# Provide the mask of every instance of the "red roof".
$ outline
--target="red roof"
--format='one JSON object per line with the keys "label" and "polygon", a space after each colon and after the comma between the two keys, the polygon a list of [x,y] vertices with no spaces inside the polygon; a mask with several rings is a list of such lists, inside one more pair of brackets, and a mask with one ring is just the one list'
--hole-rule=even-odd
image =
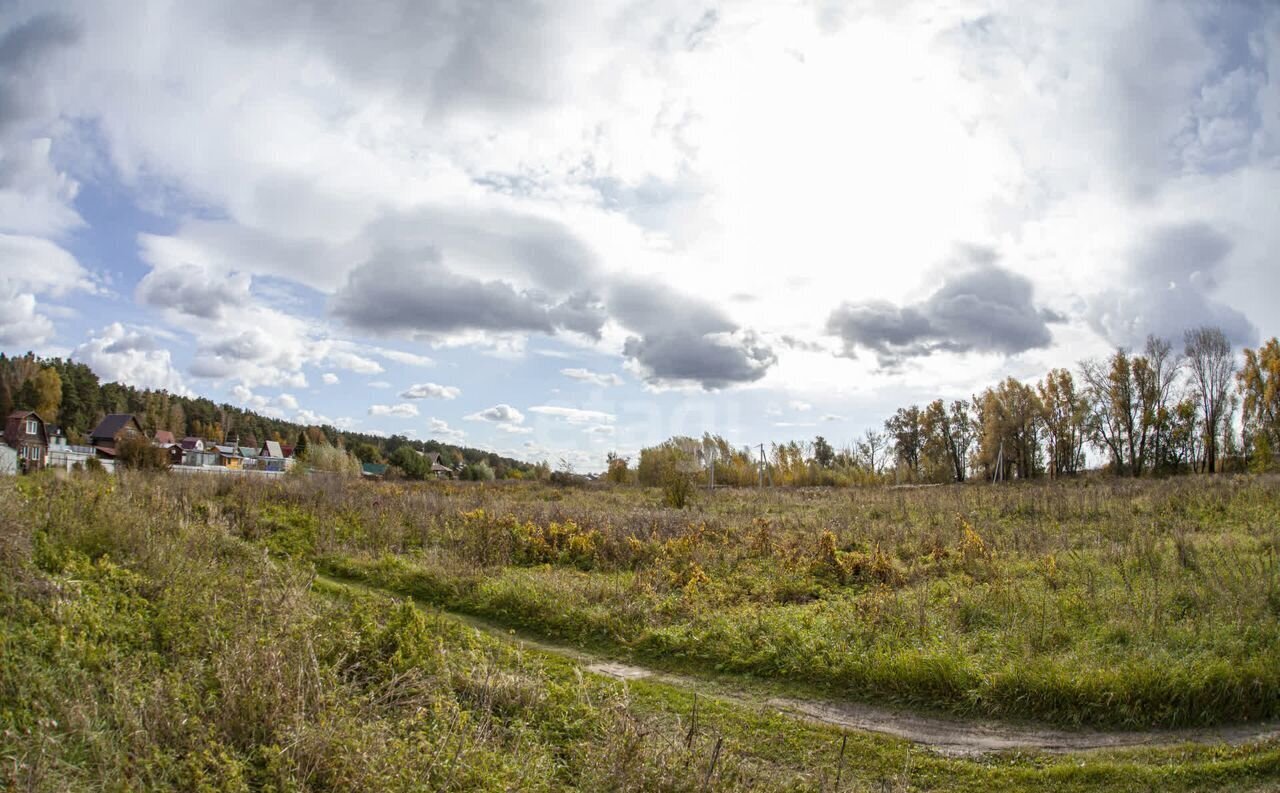
{"label": "red roof", "polygon": [[153,442],[157,444],[173,444],[177,442],[174,435],[171,431],[164,430],[156,430],[153,437]]}

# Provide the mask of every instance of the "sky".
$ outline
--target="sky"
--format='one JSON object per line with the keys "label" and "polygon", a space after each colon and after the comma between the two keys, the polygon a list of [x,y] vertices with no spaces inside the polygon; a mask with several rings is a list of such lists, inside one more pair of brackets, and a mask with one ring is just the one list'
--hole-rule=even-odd
{"label": "sky", "polygon": [[496,1],[62,2],[0,0],[0,350],[73,357],[109,380],[209,397],[300,422],[455,443],[597,471],[610,449],[628,455],[672,435],[716,432],[741,445],[823,436],[842,447],[904,404],[967,397],[1006,376],[1037,380],[1049,369],[1210,323],[1243,347],[1280,333],[1280,4],[1138,0],[907,2]]}

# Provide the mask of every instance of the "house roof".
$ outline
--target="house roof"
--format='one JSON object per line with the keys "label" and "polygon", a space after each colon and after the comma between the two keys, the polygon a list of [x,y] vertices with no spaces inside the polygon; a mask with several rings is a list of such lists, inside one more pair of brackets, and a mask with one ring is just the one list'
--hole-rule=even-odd
{"label": "house roof", "polygon": [[203,439],[191,436],[188,436],[183,439],[180,444],[184,450],[191,450],[202,449],[204,446]]}
{"label": "house roof", "polygon": [[24,434],[20,427],[21,422],[32,417],[38,422],[38,432],[44,443],[48,444],[48,428],[45,422],[34,410],[18,410],[11,413],[6,420],[4,430],[4,438],[11,444],[15,443],[15,439]]}
{"label": "house roof", "polygon": [[279,442],[270,440],[264,442],[263,450],[264,456],[280,458],[284,457],[284,453]]}
{"label": "house roof", "polygon": [[248,458],[254,458],[258,457],[259,449],[252,447],[239,446],[237,448],[240,456]]}
{"label": "house roof", "polygon": [[141,432],[141,426],[133,414],[119,413],[113,413],[106,416],[90,433],[90,439],[105,438],[114,439],[119,432],[131,423]]}
{"label": "house roof", "polygon": [[240,456],[237,447],[228,445],[215,445],[213,448],[219,453],[229,457]]}
{"label": "house roof", "polygon": [[174,435],[171,431],[166,430],[156,430],[153,437],[153,442],[157,444],[173,444],[177,442]]}
{"label": "house roof", "polygon": [[362,463],[362,473],[371,476],[380,476],[385,474],[389,466],[385,464],[367,463]]}

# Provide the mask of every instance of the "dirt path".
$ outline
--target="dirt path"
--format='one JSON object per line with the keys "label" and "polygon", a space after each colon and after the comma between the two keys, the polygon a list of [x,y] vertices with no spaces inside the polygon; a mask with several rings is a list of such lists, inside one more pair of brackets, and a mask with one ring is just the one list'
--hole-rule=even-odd
{"label": "dirt path", "polygon": [[[814,722],[842,728],[888,735],[915,743],[944,756],[971,757],[1002,751],[1030,751],[1058,754],[1133,747],[1174,746],[1182,744],[1235,745],[1280,738],[1280,721],[1188,729],[1137,731],[1068,730],[991,721],[950,718],[852,702],[773,696],[721,678],[710,679],[666,672],[531,638],[479,618],[435,609],[492,636],[542,652],[571,659],[591,673],[623,681],[644,680],[696,692],[747,707],[772,709]],[[318,577],[337,586],[379,591],[374,587],[324,576]]]}

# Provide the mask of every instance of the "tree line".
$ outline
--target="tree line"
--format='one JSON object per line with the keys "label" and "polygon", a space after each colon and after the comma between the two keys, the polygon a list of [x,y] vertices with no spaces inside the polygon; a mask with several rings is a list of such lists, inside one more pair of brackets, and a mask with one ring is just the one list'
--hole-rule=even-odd
{"label": "tree line", "polygon": [[977,477],[992,481],[1075,476],[1086,469],[1091,449],[1103,472],[1127,477],[1276,469],[1280,441],[1280,341],[1274,338],[1238,356],[1219,328],[1203,327],[1187,331],[1179,348],[1165,338],[1150,336],[1138,352],[1119,347],[1105,359],[1087,359],[1072,369],[1054,368],[1036,383],[1010,377],[969,398],[901,407],[878,428],[838,450],[820,435],[811,442],[774,443],[765,449],[735,448],[719,436],[679,437],[642,450],[634,472],[626,458],[611,456],[607,479],[662,486],[679,470],[703,484],[709,482],[713,465],[717,484],[829,485],[962,482]]}

